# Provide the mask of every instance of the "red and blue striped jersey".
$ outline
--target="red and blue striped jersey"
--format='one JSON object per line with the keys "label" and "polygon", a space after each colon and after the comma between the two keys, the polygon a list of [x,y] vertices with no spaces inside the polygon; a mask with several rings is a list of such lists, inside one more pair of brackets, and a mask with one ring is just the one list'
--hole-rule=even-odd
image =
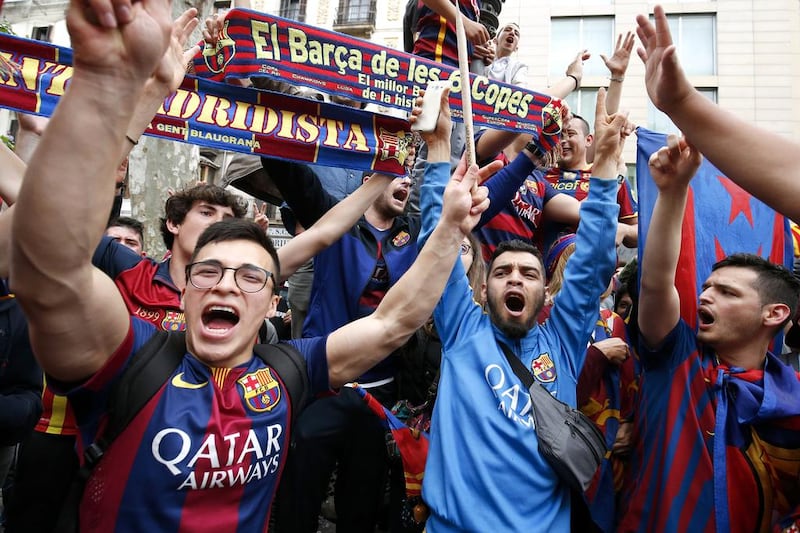
{"label": "red and blue striped jersey", "polygon": [[[280,377],[257,356],[236,368],[210,368],[188,353],[168,380],[111,445],[87,482],[80,511],[81,532],[148,532],[157,531],[190,532],[203,531],[266,532],[271,505],[287,453],[290,439],[288,394]],[[68,392],[79,422],[79,452],[94,439],[99,427],[106,422],[106,403],[111,389],[132,356],[156,331],[152,325],[133,317],[128,336],[102,369],[78,388]],[[306,358],[312,394],[329,390],[325,336],[291,342]]]}
{"label": "red and blue striped jersey", "polygon": [[[734,532],[768,532],[778,520],[798,510],[800,503],[800,396],[800,380],[795,372],[768,353],[764,369],[747,371],[718,364],[713,352],[698,345],[694,331],[682,320],[657,350],[640,349],[643,371],[638,405],[635,414],[636,443],[632,457],[631,474],[622,501],[626,502],[618,532],[714,532],[718,530]],[[715,438],[725,438],[721,453],[715,453]],[[724,404],[726,415],[718,427],[717,416]],[[718,490],[715,498],[715,475]]]}
{"label": "red and blue striped jersey", "polygon": [[501,242],[513,239],[518,239],[535,244],[544,254],[543,245],[543,234],[541,229],[544,205],[557,194],[551,185],[543,179],[542,174],[538,171],[534,171],[522,183],[510,202],[504,203],[502,209],[493,217],[474,231],[482,245],[484,260],[489,261],[493,252]]}
{"label": "red and blue striped jersey", "polygon": [[[556,167],[549,170],[545,175],[545,180],[549,182],[557,192],[564,193],[574,197],[579,201],[583,201],[587,196],[589,188],[589,179],[593,169],[579,170],[564,170]],[[638,214],[638,208],[626,179],[620,179],[617,194],[617,202],[620,207],[618,221],[622,223],[635,221]],[[546,248],[544,248],[545,252],[559,236],[565,233],[575,233],[575,228],[552,222],[544,225],[545,235],[544,240]]]}
{"label": "red and blue striped jersey", "polygon": [[[417,28],[418,35],[415,41],[413,51],[415,55],[454,67],[458,67],[458,52],[455,25],[448,23],[446,19],[425,5],[422,0],[418,0],[418,7],[419,18]],[[475,0],[455,0],[461,13],[466,16],[469,20],[478,21],[479,17],[479,3]],[[469,54],[471,54],[472,47],[468,44]]]}

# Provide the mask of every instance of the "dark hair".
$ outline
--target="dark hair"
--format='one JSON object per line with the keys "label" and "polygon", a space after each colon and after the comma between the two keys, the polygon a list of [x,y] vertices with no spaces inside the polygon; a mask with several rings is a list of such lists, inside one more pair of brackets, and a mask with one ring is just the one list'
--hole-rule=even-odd
{"label": "dark hair", "polygon": [[753,288],[758,292],[762,305],[777,303],[786,304],[790,310],[788,318],[781,326],[782,327],[793,318],[797,310],[798,298],[800,298],[800,281],[789,270],[782,266],[771,262],[755,254],[738,253],[726,257],[712,266],[712,272],[724,267],[734,267],[750,269],[758,276]]}
{"label": "dark hair", "polygon": [[246,205],[239,197],[218,186],[209,184],[200,184],[177,192],[168,198],[165,204],[165,216],[160,219],[160,229],[164,243],[167,249],[171,249],[174,241],[174,236],[167,227],[167,221],[178,225],[183,222],[187,214],[197,202],[206,202],[212,205],[232,208],[234,217],[241,218],[245,216],[247,210]]}
{"label": "dark hair", "polygon": [[591,133],[591,129],[588,121],[581,116],[576,114],[572,114],[569,118],[570,121],[575,120],[580,121],[583,125],[583,132],[586,137]]}
{"label": "dark hair", "polygon": [[536,257],[544,270],[544,265],[542,255],[539,249],[530,243],[517,239],[512,239],[500,243],[494,251],[487,267],[487,276],[491,271],[493,264],[497,257],[506,252],[524,252],[529,253]]}
{"label": "dark hair", "polygon": [[126,227],[138,232],[142,246],[144,243],[144,226],[142,222],[134,218],[125,216],[112,217],[107,224],[106,229],[113,227]]}
{"label": "dark hair", "polygon": [[274,264],[274,272],[272,272],[274,293],[279,294],[280,289],[277,280],[281,279],[280,274],[280,261],[276,250],[270,238],[260,226],[253,221],[239,218],[228,218],[211,225],[203,231],[199,237],[191,258],[190,263],[195,261],[200,250],[207,245],[213,243],[241,240],[253,242],[261,246],[268,252]]}

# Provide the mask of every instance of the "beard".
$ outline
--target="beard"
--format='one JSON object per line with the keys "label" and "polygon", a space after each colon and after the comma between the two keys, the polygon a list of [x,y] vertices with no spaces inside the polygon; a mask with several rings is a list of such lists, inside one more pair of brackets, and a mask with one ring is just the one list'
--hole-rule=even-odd
{"label": "beard", "polygon": [[528,318],[521,321],[511,320],[504,318],[498,310],[504,303],[502,300],[493,298],[487,294],[487,304],[489,317],[493,324],[507,337],[514,340],[523,338],[535,324],[538,316],[544,304],[545,295],[543,290],[536,298],[533,303],[533,311]]}

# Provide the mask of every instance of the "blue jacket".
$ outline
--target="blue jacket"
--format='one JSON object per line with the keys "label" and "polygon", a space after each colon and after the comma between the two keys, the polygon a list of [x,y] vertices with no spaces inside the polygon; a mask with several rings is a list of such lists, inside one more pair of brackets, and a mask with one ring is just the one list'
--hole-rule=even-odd
{"label": "blue jacket", "polygon": [[[545,388],[559,399],[575,407],[577,379],[583,363],[587,342],[596,320],[598,299],[612,274],[615,262],[614,227],[618,209],[615,202],[616,182],[592,179],[590,197],[582,204],[576,251],[567,266],[566,283],[556,299],[549,321],[542,326],[534,325],[522,339],[511,340],[495,327],[488,315],[475,304],[461,262],[457,261],[433,317],[442,341],[442,366],[422,495],[432,511],[426,525],[429,533],[472,531],[512,532],[527,531],[569,531],[569,491],[539,452],[532,415],[530,396],[501,351],[498,342],[506,343]],[[448,170],[446,163],[427,171],[421,197],[425,236],[432,230],[441,211],[441,193]]]}

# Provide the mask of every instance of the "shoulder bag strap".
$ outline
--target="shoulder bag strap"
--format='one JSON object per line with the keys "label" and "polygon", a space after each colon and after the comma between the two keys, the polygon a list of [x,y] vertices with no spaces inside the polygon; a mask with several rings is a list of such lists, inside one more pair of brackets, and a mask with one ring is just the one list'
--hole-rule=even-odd
{"label": "shoulder bag strap", "polygon": [[529,389],[534,385],[534,379],[531,373],[522,362],[519,357],[517,357],[505,343],[498,343],[515,373],[521,380],[525,386]]}

